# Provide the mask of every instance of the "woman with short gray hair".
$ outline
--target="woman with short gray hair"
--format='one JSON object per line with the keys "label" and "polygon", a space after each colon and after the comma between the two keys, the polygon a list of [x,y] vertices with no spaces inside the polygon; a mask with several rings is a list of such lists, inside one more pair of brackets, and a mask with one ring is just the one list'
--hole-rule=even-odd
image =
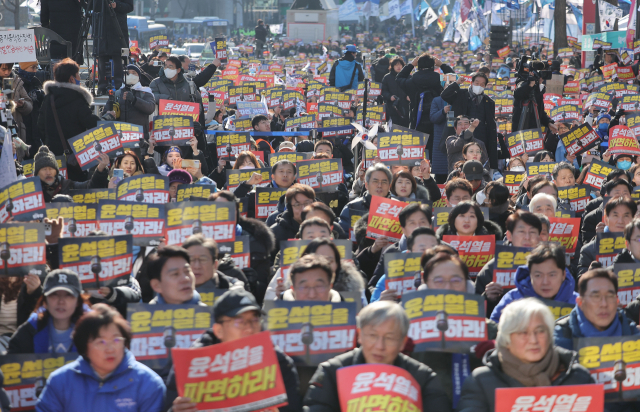
{"label": "woman with short gray hair", "polygon": [[409,319],[403,307],[395,302],[389,301],[381,301],[381,303],[366,305],[359,313],[356,319],[357,321],[357,327],[362,330],[368,326],[375,327],[389,320],[393,320],[395,324],[400,327],[400,333],[403,338],[407,336],[410,324]]}
{"label": "woman with short gray hair", "polygon": [[525,298],[509,304],[502,313],[496,343],[496,349],[486,353],[484,360],[485,366],[478,368],[465,380],[457,410],[460,412],[495,411],[495,388],[573,385],[594,383],[587,369],[577,363],[577,353],[554,345],[553,336],[554,318],[549,308],[536,298]]}

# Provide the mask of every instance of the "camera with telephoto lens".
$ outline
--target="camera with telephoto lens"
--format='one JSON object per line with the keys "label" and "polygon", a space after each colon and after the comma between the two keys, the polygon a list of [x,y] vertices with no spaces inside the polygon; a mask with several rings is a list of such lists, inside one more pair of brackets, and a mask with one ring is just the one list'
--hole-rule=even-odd
{"label": "camera with telephoto lens", "polygon": [[538,79],[548,80],[552,79],[552,74],[551,70],[548,70],[550,66],[548,62],[539,60],[531,60],[530,56],[522,55],[517,68],[517,74],[518,80],[525,81],[538,81]]}

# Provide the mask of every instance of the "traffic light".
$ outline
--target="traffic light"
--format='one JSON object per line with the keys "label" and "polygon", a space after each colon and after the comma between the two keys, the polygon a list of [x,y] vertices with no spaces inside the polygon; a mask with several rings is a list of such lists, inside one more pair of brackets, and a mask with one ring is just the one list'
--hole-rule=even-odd
{"label": "traffic light", "polygon": [[510,45],[510,30],[511,30],[509,26],[491,26],[490,37],[490,54],[495,57],[499,56],[498,55],[498,50]]}

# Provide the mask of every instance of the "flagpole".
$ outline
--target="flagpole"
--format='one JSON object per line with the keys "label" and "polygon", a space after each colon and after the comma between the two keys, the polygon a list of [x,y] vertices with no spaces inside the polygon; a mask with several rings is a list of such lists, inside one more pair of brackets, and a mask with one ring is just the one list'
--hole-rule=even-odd
{"label": "flagpole", "polygon": [[415,31],[414,16],[412,12],[410,16],[411,16],[412,34],[415,39]]}

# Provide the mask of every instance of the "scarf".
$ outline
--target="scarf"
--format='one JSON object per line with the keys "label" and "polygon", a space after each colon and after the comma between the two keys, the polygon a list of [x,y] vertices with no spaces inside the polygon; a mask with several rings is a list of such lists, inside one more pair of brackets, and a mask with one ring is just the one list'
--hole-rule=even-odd
{"label": "scarf", "polygon": [[603,331],[598,330],[586,317],[581,309],[576,305],[576,315],[579,327],[581,332],[584,337],[603,337],[622,336],[622,325],[619,317],[617,313],[613,321],[609,327]]}
{"label": "scarf", "polygon": [[469,86],[468,90],[471,100],[475,103],[473,104],[479,105],[482,101],[483,94],[484,92],[479,95],[475,94],[472,89],[472,86]]}
{"label": "scarf", "polygon": [[498,348],[498,357],[500,361],[503,372],[527,387],[550,386],[552,377],[557,373],[559,366],[559,355],[551,345],[546,354],[539,362],[533,363],[524,363],[518,359],[506,348]]}

